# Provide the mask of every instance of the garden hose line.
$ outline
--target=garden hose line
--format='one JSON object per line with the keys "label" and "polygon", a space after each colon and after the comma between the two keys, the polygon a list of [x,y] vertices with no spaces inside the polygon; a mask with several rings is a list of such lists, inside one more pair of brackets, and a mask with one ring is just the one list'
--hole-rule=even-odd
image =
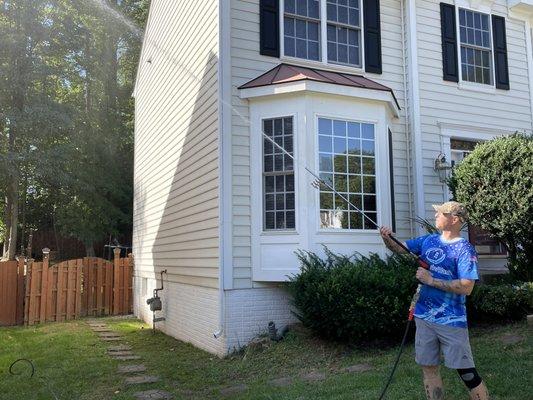
{"label": "garden hose line", "polygon": [[[311,175],[316,179],[311,183],[314,188],[319,189],[320,185],[324,185],[336,195],[337,195],[345,201],[354,209],[358,212],[377,229],[381,228],[360,209],[351,202],[343,195],[337,192],[334,187],[322,179],[305,165],[301,165],[295,157],[277,143],[263,131],[262,132],[263,137],[273,144],[277,148],[292,159],[296,163],[302,167]],[[411,323],[414,317],[414,310],[422,286],[419,284],[410,304],[407,325],[405,331],[399,350],[398,354],[386,384],[383,389],[381,394],[379,400],[383,399],[388,388],[392,380],[405,345]],[[416,260],[417,264],[424,269],[429,270],[429,264],[418,255],[409,250],[405,245],[391,234],[389,234],[388,237]]]}
{"label": "garden hose line", "polygon": [[[15,376],[22,375],[22,373],[20,373],[14,372],[13,368],[17,363],[22,362],[29,364],[31,371],[29,378],[33,378],[35,374],[35,367],[32,361],[28,359],[24,358],[20,358],[11,363],[11,364],[8,371],[9,371],[10,375]],[[55,400],[60,400],[60,399],[55,393],[44,378],[40,377],[38,377],[53,396]]]}

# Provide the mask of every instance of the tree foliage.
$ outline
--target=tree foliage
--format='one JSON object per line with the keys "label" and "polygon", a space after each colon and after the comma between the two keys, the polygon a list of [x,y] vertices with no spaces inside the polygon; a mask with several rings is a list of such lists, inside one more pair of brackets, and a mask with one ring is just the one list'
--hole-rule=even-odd
{"label": "tree foliage", "polygon": [[[133,149],[133,104],[132,93],[141,42],[137,32],[130,31],[122,19],[116,18],[120,13],[142,27],[147,17],[148,0],[12,0],[0,2],[0,190],[4,203],[0,210],[4,210],[0,241],[23,244],[28,231],[51,229],[81,239],[90,255],[94,242],[110,235],[131,234]],[[4,246],[4,256],[13,257],[14,246]]]}
{"label": "tree foliage", "polygon": [[533,137],[517,133],[507,137],[502,137],[477,145],[473,152],[456,168],[450,186],[456,199],[464,204],[469,212],[471,222],[489,232],[504,243],[508,247],[510,269],[519,279],[532,280],[533,274]]}

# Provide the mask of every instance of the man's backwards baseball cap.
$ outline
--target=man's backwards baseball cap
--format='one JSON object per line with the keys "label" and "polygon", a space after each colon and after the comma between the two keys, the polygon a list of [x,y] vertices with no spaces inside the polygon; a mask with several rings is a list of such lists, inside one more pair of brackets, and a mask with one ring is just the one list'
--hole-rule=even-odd
{"label": "man's backwards baseball cap", "polygon": [[462,222],[466,221],[468,217],[468,213],[463,204],[453,201],[443,203],[442,205],[432,205],[435,211],[439,212],[443,214],[450,214],[459,217]]}

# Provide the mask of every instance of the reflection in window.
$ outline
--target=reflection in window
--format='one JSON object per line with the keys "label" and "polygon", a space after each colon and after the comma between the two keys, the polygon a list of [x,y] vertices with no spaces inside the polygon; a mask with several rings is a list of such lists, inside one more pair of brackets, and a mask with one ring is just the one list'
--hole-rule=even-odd
{"label": "reflection in window", "polygon": [[[264,230],[276,230],[295,229],[295,200],[293,160],[280,149],[267,139],[263,137],[263,182],[264,204]],[[292,117],[283,117],[263,120],[263,130],[266,135],[270,137],[273,141],[292,155],[293,153],[293,122]]]}
{"label": "reflection in window", "polygon": [[369,222],[364,220],[361,214],[348,204],[345,199],[349,201],[375,222],[377,214],[376,189],[375,142],[375,128],[373,124],[368,124],[348,121],[319,118],[318,123],[318,148],[319,158],[318,162],[320,178],[334,188],[341,196],[337,195],[326,185],[321,185],[320,192],[320,212],[321,228],[355,229],[376,229]]}

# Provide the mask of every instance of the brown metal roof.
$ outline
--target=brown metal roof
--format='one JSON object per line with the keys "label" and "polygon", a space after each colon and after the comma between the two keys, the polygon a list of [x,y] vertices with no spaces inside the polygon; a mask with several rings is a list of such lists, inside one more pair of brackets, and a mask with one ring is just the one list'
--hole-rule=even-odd
{"label": "brown metal roof", "polygon": [[243,89],[259,87],[271,85],[305,80],[356,87],[360,88],[373,90],[386,91],[391,93],[398,108],[400,107],[392,89],[388,87],[360,75],[343,73],[293,65],[283,63],[239,87],[239,89]]}

